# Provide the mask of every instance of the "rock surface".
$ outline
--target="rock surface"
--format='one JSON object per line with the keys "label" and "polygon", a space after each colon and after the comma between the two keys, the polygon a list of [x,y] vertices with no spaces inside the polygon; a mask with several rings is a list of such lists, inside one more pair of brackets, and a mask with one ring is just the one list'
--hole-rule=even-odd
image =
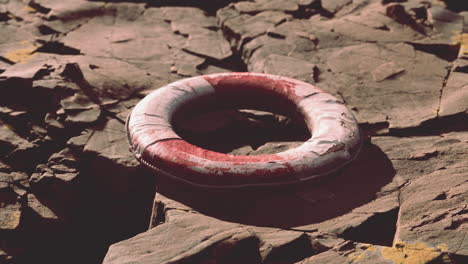
{"label": "rock surface", "polygon": [[[440,0],[311,0],[193,1],[112,1],[0,0],[0,84],[0,263],[14,264],[33,263],[361,263],[468,263],[468,150],[468,7],[464,1]],[[288,188],[210,192],[175,183],[144,168],[129,152],[125,132],[125,121],[133,106],[154,89],[181,78],[217,72],[252,71],[284,75],[314,84],[338,97],[354,111],[367,137],[362,152],[353,163],[333,177]],[[310,136],[301,120],[251,108],[213,112],[176,124],[177,132],[188,141],[207,149],[238,155],[258,155],[276,153],[298,146]]]}

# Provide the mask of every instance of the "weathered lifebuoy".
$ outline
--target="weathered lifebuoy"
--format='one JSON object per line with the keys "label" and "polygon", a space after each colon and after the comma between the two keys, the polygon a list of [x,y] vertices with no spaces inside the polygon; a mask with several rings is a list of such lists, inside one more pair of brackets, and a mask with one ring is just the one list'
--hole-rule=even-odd
{"label": "weathered lifebuoy", "polygon": [[[225,188],[264,185],[275,185],[292,184],[330,174],[341,168],[356,157],[360,149],[362,142],[358,125],[351,111],[340,101],[333,96],[310,84],[289,78],[267,74],[255,73],[221,73],[195,77],[177,81],[160,88],[149,94],[137,104],[127,120],[127,134],[131,150],[139,161],[153,169],[159,174],[177,179],[193,185],[217,188]],[[249,108],[302,116],[312,136],[299,147],[275,154],[251,156],[231,155],[207,150],[190,144],[176,134],[172,127],[174,119],[179,115],[221,107]]]}

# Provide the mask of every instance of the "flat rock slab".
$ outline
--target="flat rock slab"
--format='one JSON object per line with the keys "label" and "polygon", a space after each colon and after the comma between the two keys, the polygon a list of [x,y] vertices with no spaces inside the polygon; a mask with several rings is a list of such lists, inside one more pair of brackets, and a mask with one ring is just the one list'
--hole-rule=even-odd
{"label": "flat rock slab", "polygon": [[468,110],[466,102],[468,98],[468,84],[467,80],[468,76],[468,58],[461,57],[456,60],[452,66],[451,73],[448,77],[447,81],[442,92],[439,113],[440,116],[448,116],[459,113],[467,112]]}
{"label": "flat rock slab", "polygon": [[[310,250],[314,252],[320,252],[342,242],[342,240],[335,237],[317,233],[311,235],[298,231],[290,231],[273,228],[247,226],[222,221],[193,212],[188,212],[180,207],[166,207],[166,213],[169,217],[166,223],[161,224],[146,232],[125,241],[112,245],[103,263],[130,263],[134,262],[143,263],[181,263],[188,262],[197,263],[214,259],[223,263],[231,263],[248,262],[256,263],[274,261],[279,257],[286,261],[292,261],[300,259],[304,253],[299,250]],[[299,249],[296,255],[287,255],[291,249],[295,247]],[[169,250],[168,245],[172,245]]]}
{"label": "flat rock slab", "polygon": [[309,264],[328,263],[376,263],[380,264],[397,263],[429,263],[433,262],[450,263],[458,263],[456,259],[445,253],[441,247],[433,248],[423,243],[413,244],[399,244],[398,248],[392,247],[374,246],[374,245],[358,243],[352,243],[348,242],[340,245],[331,250],[325,252],[311,257],[299,263]]}
{"label": "flat rock slab", "polygon": [[[327,64],[331,71],[340,75],[335,80],[339,82],[340,92],[348,103],[356,107],[358,119],[376,123],[381,122],[388,122],[390,128],[416,127],[424,121],[435,118],[438,110],[440,93],[447,73],[447,62],[433,55],[415,50],[411,45],[403,44],[391,44],[383,45],[363,44],[348,47],[335,51],[328,57]],[[424,80],[416,83],[412,81],[416,78]],[[361,60],[357,57],[366,57],[367,59]],[[428,65],[434,65],[427,68],[422,68]],[[350,83],[345,87],[343,83]],[[416,111],[413,109],[421,109]]]}
{"label": "flat rock slab", "polygon": [[[194,218],[191,231],[193,237],[204,234],[204,228],[198,232],[197,225],[217,221],[210,230],[217,232],[218,228],[226,227],[229,231],[221,230],[221,234],[241,233],[247,230],[261,241],[265,237],[275,237],[277,247],[289,248],[287,254],[292,255],[291,243],[306,256],[313,256],[306,259],[305,263],[322,263],[326,260],[335,262],[346,261],[357,261],[364,263],[399,263],[404,260],[426,263],[440,259],[455,260],[452,256],[465,255],[466,206],[460,206],[466,198],[466,178],[463,173],[467,170],[466,153],[460,147],[467,144],[466,132],[430,137],[419,137],[411,139],[386,137],[377,137],[372,140],[377,145],[368,145],[358,160],[334,179],[286,190],[206,194],[203,190],[195,191],[189,188],[173,187],[173,183],[159,182],[159,192],[156,196],[152,223],[150,231],[111,247],[106,258],[107,263],[131,263],[125,256],[129,254],[146,258],[151,256],[141,255],[138,250],[147,246],[149,251],[158,250],[158,257],[169,253],[168,258],[177,263],[181,261],[172,254],[172,250],[178,250],[172,244],[156,245],[142,242],[143,237],[170,235],[170,228],[181,228],[179,222]],[[212,260],[222,260],[215,249],[205,246],[186,258],[198,263],[202,261],[196,257],[202,255]],[[260,252],[260,258],[264,260],[262,242],[250,245]],[[308,238],[308,247],[290,241],[300,240],[301,235]],[[353,197],[345,195],[347,191],[339,186],[352,186]],[[394,152],[399,144],[406,145],[407,152]],[[343,238],[372,244],[358,244],[344,242]],[[356,198],[356,194],[373,193],[372,197]],[[388,160],[378,158],[382,150],[388,153]],[[392,234],[378,231],[383,227],[394,230]],[[280,256],[272,254],[270,260],[279,261]],[[259,228],[267,233],[258,234],[259,226],[271,226]],[[240,239],[232,244],[241,247]],[[375,173],[368,165],[376,165]],[[281,232],[289,235],[282,239]],[[214,245],[225,243],[213,241]],[[369,178],[357,175],[368,174]],[[175,237],[180,234],[176,232],[171,236]],[[437,167],[427,166],[432,163]],[[346,183],[347,179],[353,182]]]}
{"label": "flat rock slab", "polygon": [[103,128],[99,128],[91,132],[86,133],[81,136],[87,139],[83,149],[85,153],[92,153],[120,165],[131,168],[138,167],[140,163],[136,161],[131,153],[128,152],[127,137],[125,133],[125,125],[120,121],[114,119],[107,121]]}

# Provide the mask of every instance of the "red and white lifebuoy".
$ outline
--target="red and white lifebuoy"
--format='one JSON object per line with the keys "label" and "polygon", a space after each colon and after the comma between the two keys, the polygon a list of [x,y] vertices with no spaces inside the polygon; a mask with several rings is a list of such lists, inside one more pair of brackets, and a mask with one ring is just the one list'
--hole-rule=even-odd
{"label": "red and white lifebuoy", "polygon": [[[362,141],[358,125],[351,111],[340,101],[333,96],[310,84],[289,78],[267,74],[255,73],[222,73],[195,77],[177,81],[155,90],[138,103],[127,119],[127,133],[131,150],[137,159],[162,175],[171,177],[193,185],[218,188],[242,187],[247,186],[292,184],[330,174],[341,168],[356,157],[360,149]],[[172,126],[175,116],[221,107],[234,107],[251,108],[302,116],[311,132],[312,137],[299,147],[275,154],[251,156],[231,155],[210,151],[193,145],[187,142],[174,132]]]}

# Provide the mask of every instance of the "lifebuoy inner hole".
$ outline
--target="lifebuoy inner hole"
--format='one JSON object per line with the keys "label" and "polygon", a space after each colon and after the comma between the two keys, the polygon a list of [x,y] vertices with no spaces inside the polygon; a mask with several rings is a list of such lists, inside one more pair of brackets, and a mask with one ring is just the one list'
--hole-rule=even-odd
{"label": "lifebuoy inner hole", "polygon": [[218,92],[214,95],[198,97],[191,101],[186,102],[177,109],[171,119],[171,123],[174,130],[181,138],[194,145],[209,150],[224,153],[229,153],[233,150],[248,145],[255,149],[269,142],[303,142],[311,138],[311,125],[305,123],[303,114],[299,111],[292,101],[279,95],[261,90],[246,90],[240,89],[234,92]]}

